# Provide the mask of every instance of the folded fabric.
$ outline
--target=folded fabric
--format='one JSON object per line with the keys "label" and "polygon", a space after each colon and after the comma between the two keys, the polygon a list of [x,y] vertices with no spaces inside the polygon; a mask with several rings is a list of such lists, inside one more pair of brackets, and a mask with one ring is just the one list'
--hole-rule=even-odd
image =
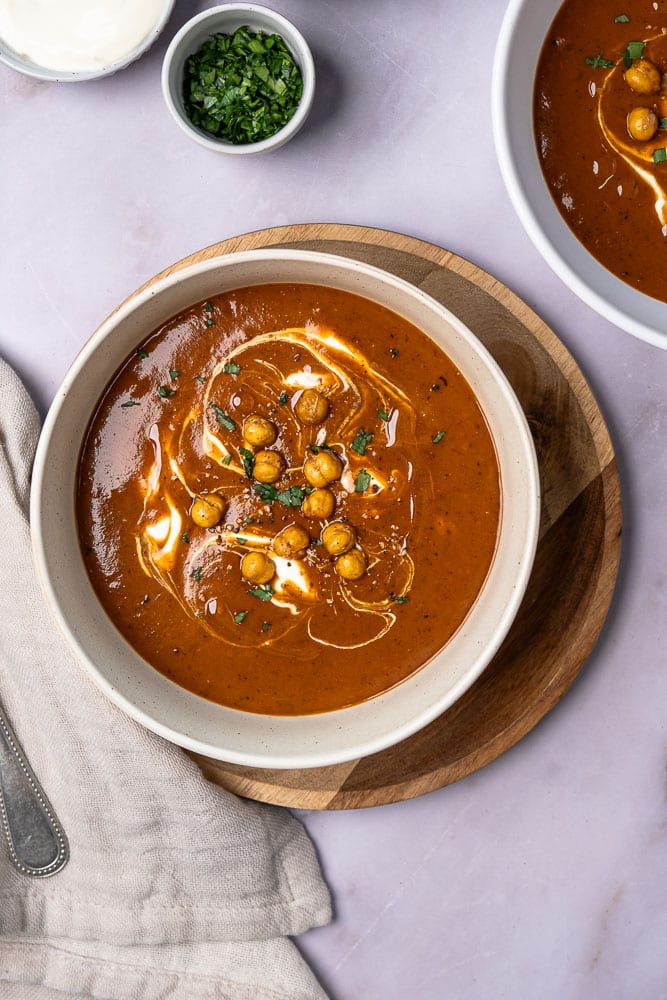
{"label": "folded fabric", "polygon": [[0,359],[0,699],[31,764],[68,836],[71,855],[66,868],[48,879],[28,878],[12,866],[6,844],[0,839],[0,997],[21,1000],[92,998],[103,1000],[280,1000],[323,1000],[326,995],[288,937],[330,921],[330,900],[312,844],[301,824],[285,810],[242,800],[205,780],[198,768],[183,752],[145,730],[110,703],[87,677],[52,623],[34,575],[27,518],[31,467],[39,429],[38,414],[16,374]]}

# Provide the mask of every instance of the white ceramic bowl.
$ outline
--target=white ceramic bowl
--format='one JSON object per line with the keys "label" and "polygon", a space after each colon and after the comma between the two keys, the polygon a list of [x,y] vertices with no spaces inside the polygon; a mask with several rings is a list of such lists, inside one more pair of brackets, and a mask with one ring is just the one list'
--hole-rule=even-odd
{"label": "white ceramic bowl", "polygon": [[144,37],[129,51],[120,58],[94,69],[80,70],[75,71],[63,68],[53,68],[37,64],[26,55],[18,52],[0,37],[0,61],[23,74],[47,81],[56,82],[81,82],[111,75],[126,67],[138,59],[151,47],[163,30],[172,12],[176,0],[163,0],[159,14],[154,24]]}
{"label": "white ceramic bowl", "polygon": [[[489,663],[513,621],[529,578],[536,546],[539,515],[539,489],[536,456],[525,416],[504,374],[472,333],[453,315],[418,288],[379,269],[334,255],[275,249],[215,257],[168,274],[121,305],[92,336],[74,362],[48,414],[37,451],[32,483],[31,526],[38,575],[55,619],[94,680],[113,701],[142,724],[175,743],[214,758],[247,765],[275,768],[320,766],[362,757],[402,740],[437,717],[467,689]],[[172,683],[137,655],[110,622],[94,594],[80,553],[74,504],[79,452],[88,422],[105,387],[121,363],[150,332],[183,309],[223,291],[243,286],[279,281],[324,284],[366,296],[401,314],[439,343],[470,383],[487,417],[495,443],[502,481],[502,516],[497,549],[483,589],[460,630],[428,664],[393,689],[357,706],[315,715],[291,717],[251,714],[215,705]]]}
{"label": "white ceramic bowl", "polygon": [[[304,124],[312,105],[315,86],[315,67],[308,44],[296,27],[283,16],[268,8],[254,3],[231,3],[207,9],[189,20],[174,37],[164,57],[162,72],[162,89],[165,102],[173,118],[184,132],[201,145],[213,151],[236,155],[252,155],[277,149],[295,136]],[[211,134],[193,124],[186,113],[183,96],[184,67],[189,56],[196,52],[205,41],[216,33],[232,34],[236,29],[247,25],[251,30],[280,35],[301,72],[303,84],[302,96],[294,115],[281,129],[265,140],[253,143],[235,144]]]}
{"label": "white ceramic bowl", "polygon": [[542,44],[562,0],[510,0],[498,38],[494,62],[492,86],[492,110],[495,145],[501,172],[514,207],[529,236],[546,261],[565,284],[587,304],[618,327],[655,346],[667,348],[667,305],[632,288],[597,262],[570,231],[553,201],[542,173],[534,137],[533,118],[533,98],[535,74]]}

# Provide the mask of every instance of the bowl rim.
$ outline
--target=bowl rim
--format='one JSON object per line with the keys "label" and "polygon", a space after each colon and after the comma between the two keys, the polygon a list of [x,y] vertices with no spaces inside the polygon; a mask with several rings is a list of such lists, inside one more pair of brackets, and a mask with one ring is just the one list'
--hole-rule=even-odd
{"label": "bowl rim", "polygon": [[[147,729],[180,746],[205,756],[237,764],[275,769],[320,767],[350,761],[378,752],[405,739],[438,717],[468,689],[486,668],[509,631],[526,590],[537,546],[540,515],[540,482],[536,452],[526,417],[506,376],[485,347],[461,320],[420,288],[373,265],[327,253],[300,250],[268,249],[222,254],[167,272],[129,297],[103,321],[76,356],[48,412],[37,447],[32,477],[30,517],[33,554],[39,582],[53,618],[86,671],[112,702]],[[378,736],[348,740],[343,749],[318,745],[280,753],[270,749],[232,750],[224,745],[224,729],[217,744],[178,730],[161,720],[159,711],[145,709],[122,693],[81,645],[74,627],[63,609],[56,576],[50,570],[53,545],[44,513],[44,480],[49,476],[50,449],[71,389],[92,358],[123,321],[163,292],[193,276],[224,266],[241,265],[259,260],[313,261],[376,277],[433,308],[473,350],[500,390],[519,431],[517,450],[529,483],[519,563],[514,581],[490,638],[476,654],[471,665],[446,693],[400,724]],[[359,705],[313,716],[263,716],[227,708],[224,715],[233,719],[244,716],[281,723],[326,717],[332,726],[342,731],[356,709],[368,706],[370,710],[422,673],[451,643],[452,639],[429,661],[395,687]],[[78,573],[92,593],[82,558],[78,553]],[[186,692],[192,700],[210,707],[212,703]],[[74,488],[70,482],[69,504],[74,507]],[[98,395],[89,403],[89,413],[93,411]],[[100,619],[107,617],[99,605]],[[488,577],[479,594],[487,589]],[[106,371],[106,382],[114,374]]]}
{"label": "bowl rim", "polygon": [[[537,153],[531,116],[532,147],[518,149],[513,141],[517,108],[510,93],[510,79],[516,68],[516,36],[525,11],[535,12],[535,0],[509,0],[497,39],[493,62],[491,103],[494,144],[501,175],[517,216],[533,244],[556,275],[587,305],[621,330],[655,347],[667,349],[667,304],[643,293],[624,282],[601,264],[586,250],[561,217],[544,180]],[[559,243],[571,250],[573,256],[580,250],[590,259],[587,270],[618,289],[618,294],[645,311],[664,310],[665,316],[661,323],[660,317],[641,319],[627,307],[611,301],[609,295],[587,282],[542,224],[538,213],[526,189],[528,171],[539,171],[546,197],[549,201],[548,214]],[[562,0],[549,0],[549,26]],[[541,36],[538,53],[544,40]]]}
{"label": "bowl rim", "polygon": [[164,11],[141,42],[129,53],[116,61],[98,69],[77,71],[52,69],[25,59],[0,37],[0,61],[16,71],[33,78],[55,83],[68,83],[85,82],[110,76],[129,66],[143,56],[152,46],[163,31],[173,12],[176,0],[163,0]]}
{"label": "bowl rim", "polygon": [[[302,32],[287,17],[268,7],[255,3],[231,2],[208,8],[186,21],[172,39],[163,58],[161,74],[161,87],[164,101],[173,119],[183,132],[204,148],[229,155],[253,155],[277,149],[296,135],[303,125],[311,110],[315,89],[316,72],[311,49]],[[235,144],[208,134],[192,123],[174,92],[175,87],[172,75],[178,53],[193,33],[197,33],[200,26],[226,15],[241,15],[238,26],[258,15],[274,25],[276,33],[280,34],[298,65],[302,77],[303,89],[301,98],[293,115],[277,132],[258,142]],[[182,67],[178,68],[180,84],[182,75]],[[212,26],[211,35],[217,30]]]}

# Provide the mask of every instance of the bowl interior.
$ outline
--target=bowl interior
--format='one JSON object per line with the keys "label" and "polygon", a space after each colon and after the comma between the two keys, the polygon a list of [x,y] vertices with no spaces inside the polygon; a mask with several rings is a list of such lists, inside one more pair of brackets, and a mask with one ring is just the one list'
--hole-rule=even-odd
{"label": "bowl interior", "polygon": [[549,265],[571,290],[596,311],[620,328],[649,343],[667,348],[667,305],[636,290],[616,277],[589,254],[566,225],[552,198],[542,173],[534,137],[533,116],[533,97],[535,73],[544,38],[560,4],[560,0],[510,0],[498,39],[494,62],[492,90],[494,139],[500,168],[513,205],[526,231]]}
{"label": "bowl interior", "polygon": [[[33,477],[31,522],[37,571],[55,619],[98,684],[116,703],[146,726],[178,744],[219,759],[256,766],[277,767],[319,766],[354,759],[398,742],[436,717],[464,692],[486,666],[510,627],[526,586],[536,548],[539,508],[537,462],[527,423],[512,389],[493,359],[460,321],[419,289],[368,265],[326,254],[271,249],[215,257],[162,278],[124,303],[94,334],[75,361],[48,414],[38,448]],[[173,684],[139,657],[114,628],[96,599],[80,554],[74,504],[79,452],[92,411],[116,369],[149,332],[183,309],[215,294],[238,286],[293,280],[324,284],[366,296],[401,314],[438,342],[467,378],[486,414],[495,443],[501,473],[502,511],[498,547],[484,587],[462,627],[431,662],[392,690],[354,707],[313,716],[281,717],[244,713],[210,703]]]}
{"label": "bowl interior", "polygon": [[[294,136],[304,123],[310,109],[314,92],[315,71],[311,52],[304,38],[291,22],[276,12],[257,4],[229,4],[207,10],[196,16],[184,25],[171,42],[164,59],[162,75],[162,89],[167,106],[178,125],[201,145],[219,152],[241,155],[255,154],[277,148]],[[248,26],[252,31],[280,34],[302,74],[303,92],[299,105],[294,114],[284,127],[266,139],[256,143],[236,144],[210,134],[194,125],[186,113],[183,96],[184,67],[189,56],[196,52],[205,41],[216,33],[231,34],[241,26]]]}

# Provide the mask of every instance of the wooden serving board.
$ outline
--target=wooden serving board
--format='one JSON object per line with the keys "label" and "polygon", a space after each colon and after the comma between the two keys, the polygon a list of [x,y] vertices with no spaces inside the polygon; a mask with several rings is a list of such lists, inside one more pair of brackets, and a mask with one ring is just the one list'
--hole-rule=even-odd
{"label": "wooden serving board", "polygon": [[392,232],[351,226],[325,224],[282,227],[247,234],[201,250],[164,273],[220,253],[279,246],[329,252],[358,259],[383,268],[419,286],[459,316],[483,342],[506,373],[524,409],[533,434],[539,460],[543,498],[539,545],[526,596],[506,641],[482,676],[449,710],[423,730],[393,748],[348,764],[304,770],[271,770],[243,767],[195,757],[208,778],[240,795],[262,801],[306,809],[343,809],[379,805],[415,797],[453,782],[491,762],[529,732],[557,702],[579,673],[599,634],[612,597],[620,557],[621,509],[619,480],[611,442],[601,412],[579,368],[562,343],[537,315],[506,287],[473,264],[437,246]]}

